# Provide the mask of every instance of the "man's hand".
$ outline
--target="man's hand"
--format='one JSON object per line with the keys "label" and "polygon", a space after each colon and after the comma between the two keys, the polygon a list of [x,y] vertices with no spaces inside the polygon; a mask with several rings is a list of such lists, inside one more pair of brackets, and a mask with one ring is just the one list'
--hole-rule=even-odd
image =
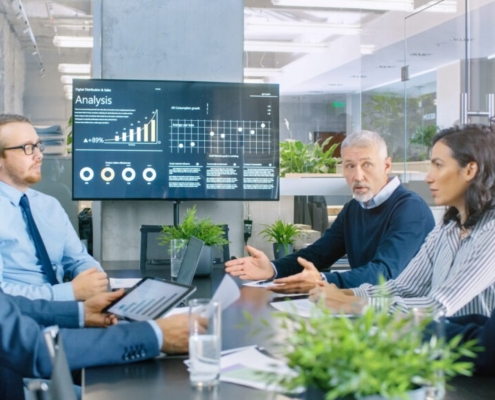
{"label": "man's hand", "polygon": [[124,289],[113,292],[101,293],[90,298],[83,303],[84,307],[84,321],[86,327],[104,327],[118,323],[117,322],[117,318],[110,314],[102,313],[102,310],[112,302],[118,299],[124,294]]}
{"label": "man's hand", "polygon": [[267,256],[262,252],[250,246],[246,246],[246,251],[252,256],[231,260],[225,263],[226,268],[226,272],[233,276],[237,276],[243,280],[264,280],[271,279],[275,274],[274,270]]}
{"label": "man's hand", "polygon": [[100,271],[95,267],[93,267],[78,274],[71,282],[73,287],[74,292],[75,300],[79,301],[83,301],[99,293],[107,291],[108,284],[107,273]]}
{"label": "man's hand", "polygon": [[[165,318],[155,320],[162,331],[163,335],[163,341],[161,349],[164,352],[169,354],[178,353],[187,353],[189,344],[189,314],[178,314]],[[200,322],[200,326],[205,331],[207,327],[207,320],[198,316],[197,317]]]}
{"label": "man's hand", "polygon": [[301,257],[298,257],[297,262],[304,268],[302,272],[285,278],[276,279],[273,283],[278,284],[277,286],[267,287],[267,289],[277,293],[308,293],[317,283],[322,281],[322,278],[319,272],[314,265],[314,264]]}
{"label": "man's hand", "polygon": [[348,290],[341,290],[336,285],[325,282],[318,282],[316,286],[309,292],[311,301],[316,302],[323,301],[327,307],[339,313],[358,314],[362,312],[367,303],[365,299],[360,298],[350,294]]}

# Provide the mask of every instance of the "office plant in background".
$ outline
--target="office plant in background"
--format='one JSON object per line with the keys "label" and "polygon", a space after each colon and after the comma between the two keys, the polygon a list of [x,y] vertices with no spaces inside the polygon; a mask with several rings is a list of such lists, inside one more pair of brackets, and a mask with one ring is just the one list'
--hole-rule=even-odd
{"label": "office plant in background", "polygon": [[334,138],[330,137],[321,144],[317,143],[304,144],[301,141],[289,139],[280,143],[280,176],[283,177],[288,173],[335,173],[337,163],[341,162],[341,158],[333,157],[334,150],[339,146],[339,143],[332,144],[325,152],[324,149],[330,142]]}
{"label": "office plant in background", "polygon": [[285,222],[280,219],[269,225],[264,225],[265,227],[260,233],[264,238],[273,243],[273,250],[275,259],[278,259],[292,253],[295,240],[301,235],[301,231],[294,224]]}
{"label": "office plant in background", "polygon": [[307,399],[359,399],[366,400],[389,399],[406,399],[423,400],[427,397],[425,387],[443,387],[445,381],[458,374],[470,376],[474,365],[470,362],[462,361],[460,357],[475,357],[476,343],[472,341],[459,345],[460,336],[448,342],[436,336],[424,341],[423,333],[432,320],[427,318],[417,321],[417,315],[412,314],[390,313],[388,306],[379,311],[370,306],[363,314],[354,318],[340,317],[322,305],[318,305],[309,319],[294,314],[278,313],[276,317],[288,332],[286,341],[278,346],[280,351],[297,375],[281,377],[272,374],[270,378],[289,391],[299,387],[307,387]]}
{"label": "office plant in background", "polygon": [[196,216],[197,210],[195,206],[186,210],[185,217],[182,223],[176,226],[162,226],[162,231],[158,238],[159,245],[168,245],[174,239],[184,239],[188,241],[193,236],[203,241],[205,245],[202,252],[200,263],[205,262],[211,265],[213,258],[212,247],[228,244],[229,242],[225,237],[224,229],[222,225],[215,224],[210,217],[198,218]]}

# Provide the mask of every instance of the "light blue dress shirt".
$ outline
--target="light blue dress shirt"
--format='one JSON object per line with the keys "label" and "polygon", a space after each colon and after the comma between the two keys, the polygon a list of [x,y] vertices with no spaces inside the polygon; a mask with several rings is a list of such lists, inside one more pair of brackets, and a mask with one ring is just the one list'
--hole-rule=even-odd
{"label": "light blue dress shirt", "polygon": [[[19,295],[32,299],[61,300],[74,300],[73,288],[71,282],[50,285],[42,269],[41,262],[36,256],[34,243],[29,233],[26,220],[19,203],[21,197],[24,193],[0,181],[0,288],[6,293],[13,295]],[[101,270],[101,266],[88,254],[86,249],[79,239],[71,224],[67,215],[58,201],[54,198],[29,188],[25,193],[28,197],[34,219],[50,258],[58,280],[62,283],[65,273],[73,278],[83,271],[96,266]]]}

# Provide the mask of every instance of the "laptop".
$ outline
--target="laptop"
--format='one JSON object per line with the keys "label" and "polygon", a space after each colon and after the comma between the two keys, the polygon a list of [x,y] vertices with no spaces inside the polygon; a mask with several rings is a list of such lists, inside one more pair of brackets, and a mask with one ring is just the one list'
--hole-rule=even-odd
{"label": "laptop", "polygon": [[191,237],[187,246],[182,263],[181,264],[176,281],[178,283],[185,285],[191,285],[193,279],[197,269],[200,257],[200,255],[204,245],[204,242],[200,240],[195,237]]}

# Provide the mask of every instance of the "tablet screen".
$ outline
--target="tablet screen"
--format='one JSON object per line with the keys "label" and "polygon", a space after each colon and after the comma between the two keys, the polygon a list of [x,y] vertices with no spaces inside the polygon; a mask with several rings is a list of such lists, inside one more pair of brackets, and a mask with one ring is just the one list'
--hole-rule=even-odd
{"label": "tablet screen", "polygon": [[136,321],[143,321],[157,318],[161,316],[180,302],[196,290],[194,287],[151,277],[145,277],[128,292],[122,297],[108,306],[102,311],[111,313],[121,318]]}

